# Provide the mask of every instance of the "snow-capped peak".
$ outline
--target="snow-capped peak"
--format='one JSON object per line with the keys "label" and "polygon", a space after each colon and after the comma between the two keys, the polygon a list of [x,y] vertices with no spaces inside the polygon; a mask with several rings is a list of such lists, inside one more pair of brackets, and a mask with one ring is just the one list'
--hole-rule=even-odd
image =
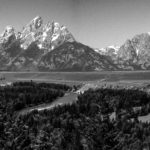
{"label": "snow-capped peak", "polygon": [[109,49],[113,49],[114,50],[114,54],[118,54],[117,53],[120,47],[118,46],[113,45],[106,47]]}
{"label": "snow-capped peak", "polygon": [[41,27],[42,23],[43,25],[43,21],[42,17],[38,16],[36,16],[29,24],[32,28],[37,29],[40,27]]}
{"label": "snow-capped peak", "polygon": [[57,22],[52,23],[54,24],[55,28],[60,28],[60,24]]}
{"label": "snow-capped peak", "polygon": [[41,16],[37,16],[32,20],[35,22],[38,20],[42,20],[42,17]]}
{"label": "snow-capped peak", "polygon": [[103,55],[104,53],[105,55],[106,50],[107,49],[103,48],[98,49],[100,48],[95,48],[94,50],[99,53]]}
{"label": "snow-capped peak", "polygon": [[112,45],[107,47],[110,48],[117,50],[121,47],[113,45]]}
{"label": "snow-capped peak", "polygon": [[[0,36],[0,45],[2,43],[6,43],[10,41],[10,42],[14,42],[12,41],[16,39],[16,35],[14,27],[13,27],[9,25],[10,26],[6,26],[5,30],[3,32]],[[8,45],[10,44],[9,42]]]}
{"label": "snow-capped peak", "polygon": [[[43,20],[42,17],[38,16],[37,16],[29,22],[23,29],[21,32],[16,32],[14,28],[11,26],[7,26],[5,30],[1,36],[0,37],[0,43],[6,42],[9,41],[9,36],[11,39],[12,40],[20,40],[21,44],[21,48],[26,49],[27,49],[30,44],[34,42],[36,42],[38,47],[41,49],[45,49],[50,50],[54,49],[65,42],[70,41],[74,41],[74,37],[72,35],[65,26],[61,25],[57,22],[53,21],[46,24],[43,24]],[[12,34],[13,36],[13,37],[11,36]]]}
{"label": "snow-capped peak", "polygon": [[112,46],[108,46],[104,48],[99,48],[101,49],[96,48],[95,51],[103,55],[107,55],[109,52],[111,48],[111,52],[112,50],[114,54],[118,54],[117,53],[120,47],[119,46],[111,45]]}
{"label": "snow-capped peak", "polygon": [[61,26],[58,22],[53,21],[51,22],[46,23],[48,24],[43,24],[43,20],[40,16],[36,16],[29,24],[28,23],[21,33],[21,36],[20,36],[22,43],[21,47],[25,49],[33,42],[36,41],[38,44],[38,46],[41,50],[42,48],[46,49],[51,50],[57,47],[63,43],[70,40],[70,41],[72,40],[73,41],[74,39],[72,35],[65,26]]}
{"label": "snow-capped peak", "polygon": [[15,30],[14,27],[13,27],[9,25],[8,27],[7,25],[4,31],[1,35],[3,37],[9,36],[13,34],[14,34]]}

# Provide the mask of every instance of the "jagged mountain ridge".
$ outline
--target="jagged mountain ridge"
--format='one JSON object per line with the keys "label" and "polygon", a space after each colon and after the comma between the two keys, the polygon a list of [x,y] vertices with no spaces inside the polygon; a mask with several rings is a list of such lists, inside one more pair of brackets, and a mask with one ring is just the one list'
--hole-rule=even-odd
{"label": "jagged mountain ridge", "polygon": [[45,24],[43,24],[43,20],[41,17],[37,16],[28,24],[25,26],[21,32],[17,32],[12,26],[7,26],[0,38],[0,43],[2,44],[2,48],[4,48],[15,41],[15,40],[19,40],[21,44],[21,48],[25,49],[29,48],[28,47],[31,43],[36,41],[39,48],[44,48],[50,50],[51,50],[62,44],[66,41],[71,41],[69,42],[75,41],[74,37],[73,36],[68,30],[65,26],[61,26],[59,23],[52,21],[51,23],[49,22]]}
{"label": "jagged mountain ridge", "polygon": [[117,65],[120,70],[149,70],[150,68],[150,33],[144,33],[136,35],[131,39],[126,40],[124,44],[119,47],[120,46],[109,46],[105,48],[99,49],[95,49],[95,51],[103,55],[107,56],[113,61],[114,65]]}
{"label": "jagged mountain ridge", "polygon": [[118,52],[118,63],[124,65],[122,66],[126,67],[130,66],[132,70],[139,69],[149,70],[150,68],[150,34],[148,33],[144,33],[137,35],[132,38],[131,40],[127,40],[120,48]]}
{"label": "jagged mountain ridge", "polygon": [[14,27],[8,25],[3,32],[0,37],[0,70],[17,71],[23,71],[27,70],[32,71],[82,71],[119,70],[145,70],[150,69],[150,33],[145,33],[134,36],[132,39],[128,40],[120,47],[116,46],[109,46],[105,48],[99,49],[94,49],[81,43],[77,42],[69,30],[65,27],[54,21],[44,24],[41,17],[37,16],[24,27],[20,32],[16,31]]}
{"label": "jagged mountain ridge", "polygon": [[43,19],[38,16],[25,26],[21,32],[17,32],[12,26],[7,26],[5,30],[2,34],[0,38],[0,66],[1,70],[18,71],[23,71],[27,70],[34,71],[82,71],[105,70],[115,70],[118,68],[106,57],[108,56],[103,56],[97,53],[91,48],[87,46],[76,41],[73,36],[65,26],[61,26],[60,24],[53,21],[52,23],[49,22],[46,24],[43,23]]}

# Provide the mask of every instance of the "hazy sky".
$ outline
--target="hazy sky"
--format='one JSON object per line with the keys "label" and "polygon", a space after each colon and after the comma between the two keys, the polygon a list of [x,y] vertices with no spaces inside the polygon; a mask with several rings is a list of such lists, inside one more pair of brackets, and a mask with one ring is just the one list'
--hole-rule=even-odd
{"label": "hazy sky", "polygon": [[137,34],[144,32],[150,32],[150,0],[0,0],[0,32],[2,32],[6,25],[10,25],[14,26],[18,31],[31,20],[38,15],[44,19],[44,22],[55,20],[61,24],[67,26],[74,36],[76,40],[93,47],[99,47],[99,48],[114,44],[119,45],[123,44],[127,38],[130,38]]}

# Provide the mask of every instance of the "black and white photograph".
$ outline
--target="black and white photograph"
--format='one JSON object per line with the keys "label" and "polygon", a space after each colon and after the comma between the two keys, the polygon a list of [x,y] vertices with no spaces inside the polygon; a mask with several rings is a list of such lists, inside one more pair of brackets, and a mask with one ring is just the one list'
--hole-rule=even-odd
{"label": "black and white photograph", "polygon": [[150,150],[150,0],[0,0],[0,150]]}

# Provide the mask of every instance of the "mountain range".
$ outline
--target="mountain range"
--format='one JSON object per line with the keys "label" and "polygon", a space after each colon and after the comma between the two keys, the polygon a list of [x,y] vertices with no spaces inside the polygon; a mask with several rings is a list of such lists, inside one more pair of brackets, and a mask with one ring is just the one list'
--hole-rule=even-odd
{"label": "mountain range", "polygon": [[122,46],[109,46],[105,48],[98,49],[96,48],[92,48],[77,41],[68,29],[64,26],[54,21],[44,24],[42,19],[39,15],[31,21],[19,32],[15,30],[15,28],[11,26],[7,26],[4,31],[0,37],[0,70],[11,71],[90,71],[113,70],[150,70],[150,33],[143,33],[135,36],[131,39],[126,40]]}

